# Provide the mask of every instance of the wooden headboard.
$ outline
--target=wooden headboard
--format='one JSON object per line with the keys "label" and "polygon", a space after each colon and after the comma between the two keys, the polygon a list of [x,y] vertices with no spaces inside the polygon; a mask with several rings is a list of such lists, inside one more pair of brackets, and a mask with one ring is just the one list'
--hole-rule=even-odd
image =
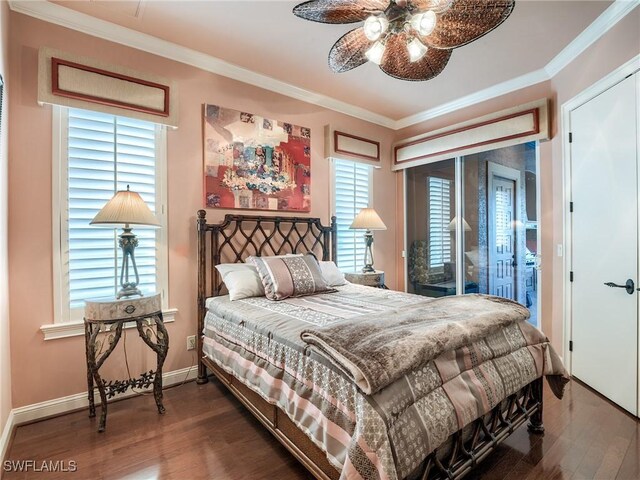
{"label": "wooden headboard", "polygon": [[[337,248],[337,230],[336,217],[331,217],[331,227],[323,226],[320,218],[240,215],[227,214],[222,222],[217,224],[206,224],[206,210],[198,210],[197,215],[198,256],[198,296],[197,300],[198,324],[197,338],[198,342],[198,355],[202,357],[202,332],[204,327],[205,303],[207,298],[220,295],[222,290],[222,281],[215,266],[221,263],[234,263],[243,262],[248,256],[281,255],[291,253],[300,253],[313,252],[320,260],[335,260]],[[200,379],[205,372],[198,371]],[[199,361],[199,369],[205,367]]]}

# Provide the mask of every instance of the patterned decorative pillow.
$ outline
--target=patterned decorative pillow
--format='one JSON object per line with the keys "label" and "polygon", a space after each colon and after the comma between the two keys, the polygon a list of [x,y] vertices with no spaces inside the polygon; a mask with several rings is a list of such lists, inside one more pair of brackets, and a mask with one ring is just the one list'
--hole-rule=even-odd
{"label": "patterned decorative pillow", "polygon": [[265,296],[271,300],[281,300],[291,297],[296,297],[337,291],[329,287],[323,277],[317,258],[311,252],[301,256],[248,257],[246,261],[255,265],[265,290]]}

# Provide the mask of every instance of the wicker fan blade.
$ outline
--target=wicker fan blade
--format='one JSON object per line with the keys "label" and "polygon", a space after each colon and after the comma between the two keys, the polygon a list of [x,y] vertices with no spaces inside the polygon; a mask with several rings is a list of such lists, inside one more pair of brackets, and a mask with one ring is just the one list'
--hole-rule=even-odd
{"label": "wicker fan blade", "polygon": [[293,13],[297,16],[304,19],[322,23],[341,24],[352,23],[363,21],[370,15],[375,12],[385,11],[391,0],[354,0],[350,1],[340,0],[312,0],[299,4],[293,8]]}
{"label": "wicker fan blade", "polygon": [[423,12],[428,10],[432,10],[437,13],[441,13],[451,6],[454,0],[412,0],[412,5],[419,11]]}
{"label": "wicker fan blade", "polygon": [[364,29],[360,27],[349,32],[340,38],[332,47],[329,54],[329,65],[332,70],[337,73],[342,73],[350,70],[364,64],[367,60],[365,53],[371,44],[364,34]]}
{"label": "wicker fan blade", "polygon": [[450,49],[460,47],[476,40],[496,28],[510,16],[515,6],[515,0],[494,0],[490,1],[466,0],[454,0],[450,8],[439,15],[435,30],[429,35],[420,38],[425,45],[441,49]]}
{"label": "wicker fan blade", "polygon": [[451,55],[451,50],[441,50],[434,48],[429,48],[425,56],[421,59],[415,62],[410,62],[407,46],[408,37],[406,33],[401,32],[396,35],[390,36],[387,42],[384,56],[380,68],[387,74],[395,78],[412,81],[422,81],[431,79],[440,74],[447,64]]}

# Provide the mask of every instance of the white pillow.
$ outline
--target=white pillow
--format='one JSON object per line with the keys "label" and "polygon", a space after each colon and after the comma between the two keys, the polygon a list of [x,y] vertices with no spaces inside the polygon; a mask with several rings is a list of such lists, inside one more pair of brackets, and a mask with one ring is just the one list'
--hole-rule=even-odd
{"label": "white pillow", "polygon": [[322,275],[327,284],[332,287],[346,285],[347,283],[343,273],[339,270],[336,264],[332,261],[321,261],[319,262]]}
{"label": "white pillow", "polygon": [[229,292],[229,296],[231,301],[252,297],[265,296],[264,288],[255,266],[243,263],[230,263],[228,264],[220,264],[215,267],[221,275],[222,280],[225,284]]}

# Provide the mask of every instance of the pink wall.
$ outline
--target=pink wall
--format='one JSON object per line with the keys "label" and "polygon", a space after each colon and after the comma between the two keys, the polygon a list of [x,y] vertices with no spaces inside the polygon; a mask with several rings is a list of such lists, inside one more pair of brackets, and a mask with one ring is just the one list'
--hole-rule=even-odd
{"label": "pink wall", "polygon": [[[395,140],[399,140],[474,118],[541,98],[551,98],[551,122],[552,140],[540,144],[540,166],[539,179],[541,186],[542,271],[542,329],[550,338],[557,349],[562,355],[563,333],[563,259],[556,256],[556,245],[563,243],[563,173],[562,140],[559,134],[560,109],[562,105],[588,87],[640,53],[640,9],[635,9],[551,80],[473,106],[396,132]],[[399,231],[402,227],[402,184],[397,186]],[[398,261],[398,278],[403,278],[402,263]]]}
{"label": "pink wall", "polygon": [[[579,56],[566,68],[553,78],[552,83],[556,106],[556,122],[554,122],[554,133],[568,134],[560,131],[561,106],[623,64],[640,54],[640,8],[636,8],[588,50]],[[559,135],[554,137],[548,155],[554,159],[552,163],[552,184],[550,188],[553,195],[553,244],[561,244],[563,239],[563,194],[562,137]],[[552,328],[548,332],[556,343],[561,342],[563,330],[563,259],[554,255],[552,269],[553,285]],[[555,248],[549,252],[555,252]]]}
{"label": "pink wall", "polygon": [[[8,100],[6,94],[8,90],[5,83],[2,117],[3,121],[0,136],[0,437],[12,406],[11,397],[11,375],[9,326],[10,322],[9,311],[8,241],[8,147],[8,134],[7,110]],[[9,56],[8,42],[9,32],[8,22],[9,18],[9,10],[7,2],[1,2],[0,11],[0,73],[7,83]]]}
{"label": "pink wall", "polygon": [[[11,304],[21,306],[11,310],[11,324],[13,405],[17,407],[85,391],[83,341],[81,337],[44,342],[39,326],[53,321],[51,217],[51,107],[39,107],[36,102],[37,48],[48,46],[169,77],[177,82],[180,94],[180,129],[168,133],[169,244],[170,306],[179,309],[176,322],[168,326],[172,341],[166,372],[191,365],[195,358],[184,349],[185,337],[195,332],[195,250],[194,213],[201,205],[202,126],[200,117],[202,104],[207,102],[244,110],[312,128],[312,216],[319,216],[326,222],[329,216],[329,167],[323,156],[323,126],[329,123],[340,129],[381,141],[384,166],[374,174],[374,206],[388,226],[396,215],[397,228],[376,233],[376,265],[387,272],[387,281],[391,287],[403,288],[404,271],[400,253],[403,243],[402,223],[403,211],[402,176],[391,173],[389,153],[392,141],[435,129],[543,97],[552,99],[552,140],[541,144],[542,231],[543,271],[543,328],[559,349],[562,342],[562,259],[555,257],[555,244],[562,242],[562,158],[557,122],[561,104],[638,53],[638,28],[640,12],[636,9],[554,79],[400,131],[394,132],[353,118],[184,65],[13,13],[10,32],[10,74],[11,92],[9,164],[9,270]],[[127,342],[133,374],[152,367],[152,358],[133,334]],[[114,378],[124,373],[116,355],[108,375]],[[219,220],[225,212],[209,211],[209,221]]]}
{"label": "pink wall", "polygon": [[[312,128],[312,215],[328,223],[330,214],[329,181],[329,164],[324,158],[323,126],[330,123],[338,129],[381,141],[384,167],[374,172],[374,206],[387,224],[392,224],[396,209],[395,202],[389,202],[389,184],[393,192],[395,176],[390,170],[388,154],[392,136],[389,130],[331,111],[222,77],[188,66],[46,23],[20,14],[11,13],[11,82],[16,88],[11,91],[9,199],[11,303],[20,306],[11,312],[13,377],[13,402],[16,407],[85,391],[84,344],[82,336],[44,342],[39,326],[53,322],[51,186],[52,182],[51,107],[37,105],[36,97],[37,49],[43,45],[172,78],[176,81],[180,97],[179,128],[168,132],[168,181],[170,306],[179,309],[176,322],[168,325],[172,345],[164,371],[170,371],[189,366],[194,360],[192,352],[186,352],[186,336],[196,332],[196,260],[195,213],[202,205],[202,132],[201,107],[206,102],[246,111]],[[397,245],[394,230],[376,233],[376,266],[395,273]],[[152,358],[132,332],[126,342],[133,374],[152,367]],[[208,211],[208,221],[220,221],[225,211]],[[122,365],[111,365],[109,378],[124,374]],[[395,275],[388,275],[389,286],[396,287]]]}

